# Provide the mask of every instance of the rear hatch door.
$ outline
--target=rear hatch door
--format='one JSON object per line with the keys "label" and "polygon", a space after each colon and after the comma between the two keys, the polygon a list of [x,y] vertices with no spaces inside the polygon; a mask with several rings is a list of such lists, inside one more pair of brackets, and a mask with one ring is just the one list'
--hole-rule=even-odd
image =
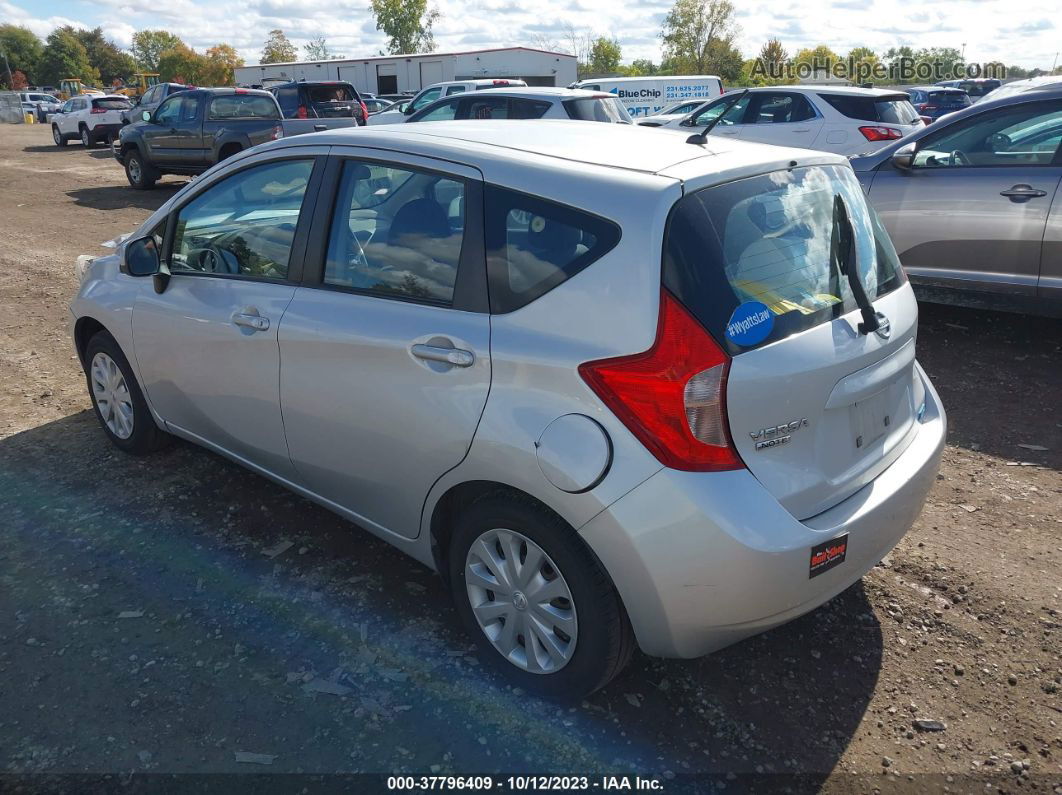
{"label": "rear hatch door", "polygon": [[101,124],[110,125],[122,124],[122,112],[131,110],[132,104],[129,100],[123,97],[92,98],[92,106],[91,115],[94,127]]}
{"label": "rear hatch door", "polygon": [[[890,241],[864,198],[851,168],[841,165],[819,165],[773,172],[694,192],[683,198],[673,212],[665,245],[664,282],[732,357],[725,395],[732,441],[748,468],[783,506],[799,519],[815,515],[853,494],[895,460],[917,434],[916,415],[923,399],[921,383],[914,372],[917,308]],[[851,267],[857,273],[869,302],[884,319],[878,332],[861,333],[862,313],[846,273]],[[840,252],[838,224],[849,227],[856,241],[848,253]],[[839,196],[848,212],[839,221],[836,208]]]}

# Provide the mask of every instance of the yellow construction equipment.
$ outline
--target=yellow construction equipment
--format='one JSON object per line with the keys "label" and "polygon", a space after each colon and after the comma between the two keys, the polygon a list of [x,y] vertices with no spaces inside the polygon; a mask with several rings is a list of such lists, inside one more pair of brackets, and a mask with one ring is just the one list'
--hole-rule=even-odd
{"label": "yellow construction equipment", "polygon": [[115,91],[114,93],[123,95],[132,98],[137,98],[141,97],[151,88],[159,83],[159,73],[135,73],[131,84]]}
{"label": "yellow construction equipment", "polygon": [[60,88],[59,97],[64,101],[78,95],[104,95],[103,90],[88,86],[82,83],[79,78],[65,78],[60,83]]}

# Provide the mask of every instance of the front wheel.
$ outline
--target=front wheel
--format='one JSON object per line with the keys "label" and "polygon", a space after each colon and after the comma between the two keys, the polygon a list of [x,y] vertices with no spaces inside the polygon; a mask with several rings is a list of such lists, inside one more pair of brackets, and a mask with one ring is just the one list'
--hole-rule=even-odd
{"label": "front wheel", "polygon": [[135,455],[143,455],[164,447],[172,438],[156,425],[129,364],[117,343],[109,333],[100,331],[90,339],[85,352],[84,361],[87,383],[94,410],[102,428],[112,443],[125,452]]}
{"label": "front wheel", "polygon": [[68,142],[65,136],[60,131],[58,125],[53,124],[52,129],[53,139],[57,147],[65,147]]}
{"label": "front wheel", "polygon": [[499,666],[507,676],[525,689],[564,699],[580,698],[604,686],[625,667],[634,649],[633,632],[620,599],[604,571],[569,524],[540,504],[521,496],[499,491],[474,503],[457,521],[450,549],[449,570],[452,595],[463,622],[481,648],[482,656]]}
{"label": "front wheel", "polygon": [[132,149],[124,155],[124,163],[127,179],[132,187],[139,190],[151,189],[156,181],[157,177],[149,171],[138,150]]}

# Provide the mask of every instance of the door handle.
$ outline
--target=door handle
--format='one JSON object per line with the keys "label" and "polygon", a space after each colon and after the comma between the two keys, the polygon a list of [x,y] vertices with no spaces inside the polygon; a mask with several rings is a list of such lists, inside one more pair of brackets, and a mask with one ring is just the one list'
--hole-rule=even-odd
{"label": "door handle", "polygon": [[1043,197],[1046,196],[1046,192],[1042,190],[1032,188],[1029,184],[1018,184],[1007,190],[1001,191],[999,195],[1007,197],[1016,202],[1024,201],[1033,198]]}
{"label": "door handle", "polygon": [[416,357],[424,360],[444,363],[459,367],[469,367],[475,362],[475,355],[470,351],[460,349],[443,347],[424,344],[414,344],[411,349],[412,354]]}
{"label": "door handle", "polygon": [[257,331],[263,331],[268,330],[270,323],[268,318],[257,315],[244,313],[234,313],[232,316],[232,321],[235,325]]}
{"label": "door handle", "polygon": [[809,132],[811,128],[801,128],[799,129],[794,129],[793,132],[796,133],[802,133]]}

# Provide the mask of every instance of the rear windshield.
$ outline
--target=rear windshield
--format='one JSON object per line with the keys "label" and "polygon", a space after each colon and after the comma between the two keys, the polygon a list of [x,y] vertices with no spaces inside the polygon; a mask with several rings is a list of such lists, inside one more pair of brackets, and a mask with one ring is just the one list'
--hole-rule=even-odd
{"label": "rear windshield", "polygon": [[972,104],[970,97],[965,92],[959,91],[930,91],[928,94],[928,101],[939,105],[956,106],[964,106]]}
{"label": "rear windshield", "polygon": [[577,120],[618,123],[633,123],[631,118],[619,100],[614,97],[591,97],[579,99],[567,100],[563,103],[569,118]]}
{"label": "rear windshield", "polygon": [[219,120],[241,118],[254,118],[277,119],[281,118],[276,102],[271,96],[234,94],[219,96],[212,99],[208,119]]}
{"label": "rear windshield", "polygon": [[129,109],[133,106],[130,101],[122,98],[109,98],[105,99],[96,99],[92,101],[93,107],[108,110],[124,110]]}
{"label": "rear windshield", "polygon": [[911,124],[918,120],[918,114],[907,96],[876,97],[833,94],[820,94],[821,97],[840,113],[849,118],[865,121],[901,124]]}
{"label": "rear windshield", "polygon": [[350,103],[355,101],[354,93],[351,87],[342,84],[326,85],[307,86],[305,90],[309,101],[315,104],[322,103]]}
{"label": "rear windshield", "polygon": [[[896,253],[876,214],[868,206],[851,168],[840,166],[812,166],[762,175],[695,192],[681,199],[672,211],[664,243],[664,284],[732,354],[774,342],[837,317],[857,308],[846,277],[841,274],[836,250],[835,196],[843,199],[855,231],[857,268],[870,301],[898,287],[905,280]],[[751,317],[756,324],[766,322],[770,333],[750,344],[738,344],[727,331],[734,321]],[[735,335],[747,341],[749,335]]]}

